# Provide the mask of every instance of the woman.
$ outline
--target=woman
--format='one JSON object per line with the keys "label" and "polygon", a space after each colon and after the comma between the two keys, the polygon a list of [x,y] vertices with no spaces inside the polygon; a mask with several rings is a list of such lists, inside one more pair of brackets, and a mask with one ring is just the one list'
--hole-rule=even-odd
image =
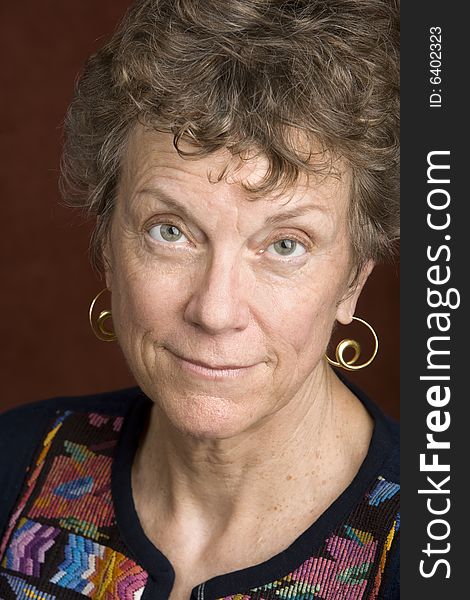
{"label": "woman", "polygon": [[[397,430],[378,408],[331,366],[325,355],[334,323],[350,324],[361,291],[375,263],[391,253],[397,229],[397,29],[394,3],[376,0],[323,2],[144,0],[135,4],[109,43],[88,62],[67,117],[62,187],[69,201],[98,215],[91,251],[94,264],[103,270],[112,311],[90,311],[91,328],[104,340],[117,339],[140,388],[83,398],[49,400],[2,416],[0,453],[12,462],[0,472],[3,495],[0,505],[1,598],[238,598],[398,598],[398,535]],[[337,366],[352,370],[368,363],[353,343],[354,354],[338,349],[332,358]]]}

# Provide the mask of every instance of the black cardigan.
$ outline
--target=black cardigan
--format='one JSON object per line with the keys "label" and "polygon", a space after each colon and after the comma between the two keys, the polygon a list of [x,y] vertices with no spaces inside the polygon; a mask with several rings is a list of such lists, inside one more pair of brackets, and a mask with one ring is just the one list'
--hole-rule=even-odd
{"label": "black cardigan", "polygon": [[[152,402],[137,388],[77,398],[58,398],[20,407],[0,416],[0,541],[0,598],[41,597],[45,600],[90,598],[103,591],[96,583],[113,562],[115,570],[106,590],[112,598],[168,599],[175,575],[169,561],[145,536],[134,507],[130,482],[132,459]],[[398,499],[399,437],[397,424],[390,419],[357,388],[340,376],[367,408],[376,423],[368,454],[354,480],[326,512],[285,550],[261,564],[213,578],[194,589],[191,598],[211,600],[227,598],[270,600],[276,598],[334,600],[341,598],[394,600],[399,598],[398,544],[399,532]],[[95,566],[86,570],[80,563]]]}

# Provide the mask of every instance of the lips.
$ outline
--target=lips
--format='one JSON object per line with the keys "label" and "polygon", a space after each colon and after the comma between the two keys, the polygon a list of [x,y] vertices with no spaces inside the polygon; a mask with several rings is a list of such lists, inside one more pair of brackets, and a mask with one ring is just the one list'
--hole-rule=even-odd
{"label": "lips", "polygon": [[184,361],[195,365],[204,368],[214,370],[230,370],[245,369],[255,365],[253,364],[244,365],[230,364],[219,364],[217,365],[206,362],[200,360],[196,360],[188,358],[174,354],[179,358]]}
{"label": "lips", "polygon": [[168,351],[178,359],[196,367],[201,367],[199,368],[215,371],[237,371],[251,368],[261,361],[255,361],[250,364],[239,364],[231,362],[215,364],[209,361],[205,361],[200,359],[196,359],[184,356],[174,351],[170,350]]}

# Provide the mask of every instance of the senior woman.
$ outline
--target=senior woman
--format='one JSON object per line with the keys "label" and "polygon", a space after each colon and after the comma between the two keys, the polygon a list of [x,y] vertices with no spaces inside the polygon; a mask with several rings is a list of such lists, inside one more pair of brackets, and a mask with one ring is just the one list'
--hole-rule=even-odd
{"label": "senior woman", "polygon": [[102,598],[203,599],[398,599],[398,499],[396,426],[331,364],[351,370],[368,363],[355,342],[344,342],[328,360],[325,356],[334,324],[352,322],[358,297],[375,263],[390,253],[397,229],[397,26],[394,2],[352,0],[283,2],[276,0],[143,0],[134,4],[110,41],[88,61],[66,120],[63,187],[69,201],[98,215],[91,255],[105,277],[111,311],[89,311],[92,328],[102,340],[117,340],[139,387],[85,398],[58,398],[15,410],[1,417],[1,451],[9,464],[0,471],[1,597],[51,599]]}

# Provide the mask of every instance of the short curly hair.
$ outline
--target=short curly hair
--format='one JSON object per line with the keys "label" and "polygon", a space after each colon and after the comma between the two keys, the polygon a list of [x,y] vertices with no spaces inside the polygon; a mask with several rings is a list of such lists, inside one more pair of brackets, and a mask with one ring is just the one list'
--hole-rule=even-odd
{"label": "short curly hair", "polygon": [[[181,140],[189,141],[196,157],[227,149],[237,161],[255,152],[266,156],[269,166],[263,181],[251,192],[255,195],[294,185],[300,174],[316,171],[340,156],[352,172],[350,215],[351,242],[357,273],[369,257],[378,262],[392,256],[399,230],[398,168],[399,162],[399,16],[397,0],[139,0],[132,5],[112,37],[86,64],[65,119],[65,141],[61,167],[61,189],[66,202],[98,217],[90,246],[92,263],[99,271],[103,268],[102,247],[111,221],[127,139],[137,123],[173,134],[175,147],[182,157],[188,155],[178,145]],[[299,136],[298,132],[308,145],[299,148]]]}

